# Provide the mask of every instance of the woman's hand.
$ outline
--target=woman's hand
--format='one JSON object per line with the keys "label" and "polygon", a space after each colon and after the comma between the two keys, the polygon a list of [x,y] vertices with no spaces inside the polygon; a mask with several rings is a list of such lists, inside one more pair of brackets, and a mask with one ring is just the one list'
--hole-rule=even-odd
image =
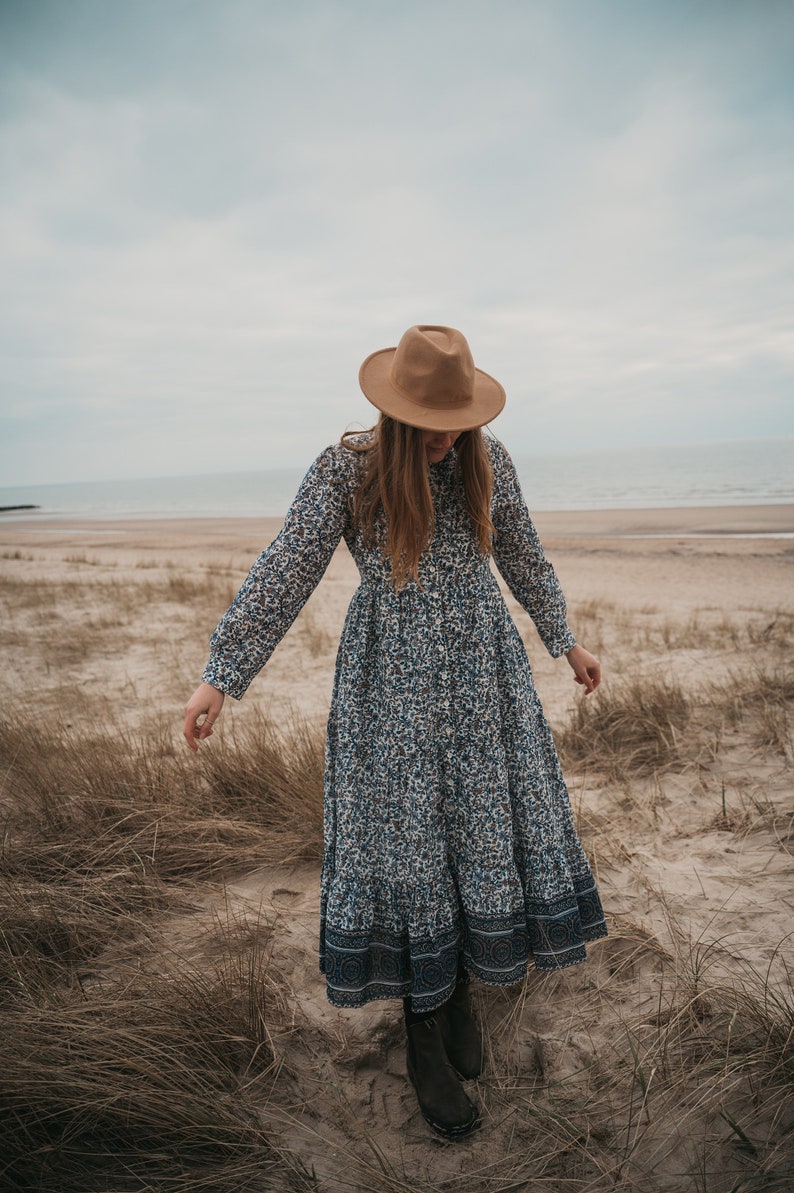
{"label": "woman's hand", "polygon": [[206,739],[213,734],[213,727],[221,711],[225,697],[224,693],[206,683],[201,683],[189,700],[185,707],[185,718],[183,734],[190,748],[194,751],[198,751],[198,742]]}
{"label": "woman's hand", "polygon": [[599,686],[601,678],[601,669],[599,660],[577,643],[571,650],[566,653],[566,658],[573,670],[575,681],[585,687],[585,695],[590,694]]}

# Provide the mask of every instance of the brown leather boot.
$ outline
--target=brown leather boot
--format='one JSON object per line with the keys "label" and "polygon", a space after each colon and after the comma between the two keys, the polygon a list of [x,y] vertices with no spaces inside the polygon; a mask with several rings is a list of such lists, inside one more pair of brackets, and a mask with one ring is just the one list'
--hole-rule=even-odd
{"label": "brown leather boot", "polygon": [[449,1061],[464,1080],[470,1080],[479,1076],[482,1068],[482,1044],[480,1032],[472,1009],[467,981],[459,981],[452,995],[439,1010],[438,1014],[440,1021],[442,1038]]}
{"label": "brown leather boot", "polygon": [[478,1111],[464,1092],[457,1074],[448,1060],[442,1039],[439,1017],[435,1015],[407,1025],[407,1069],[409,1078],[415,1090],[420,1110],[428,1125],[439,1134],[451,1139],[460,1138],[470,1133],[477,1124],[479,1117]]}

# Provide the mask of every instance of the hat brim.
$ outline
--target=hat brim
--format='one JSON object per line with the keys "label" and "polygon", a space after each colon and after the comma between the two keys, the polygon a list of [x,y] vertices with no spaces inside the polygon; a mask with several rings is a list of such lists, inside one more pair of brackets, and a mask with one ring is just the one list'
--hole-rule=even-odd
{"label": "hat brim", "polygon": [[390,379],[393,360],[397,347],[376,351],[366,358],[359,371],[359,383],[366,398],[381,412],[398,421],[421,429],[435,431],[462,431],[482,426],[492,421],[503,409],[506,399],[504,388],[496,379],[475,367],[474,391],[471,399],[453,407],[433,407],[410,399],[394,386]]}

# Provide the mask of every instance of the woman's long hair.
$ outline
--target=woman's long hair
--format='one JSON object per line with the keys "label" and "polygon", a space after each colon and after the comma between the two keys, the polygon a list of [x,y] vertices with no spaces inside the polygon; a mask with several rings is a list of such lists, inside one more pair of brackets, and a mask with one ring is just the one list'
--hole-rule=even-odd
{"label": "woman's long hair", "polygon": [[[418,569],[420,556],[432,539],[434,528],[434,513],[429,481],[429,468],[421,430],[407,425],[381,414],[378,423],[369,433],[369,438],[363,441],[353,431],[342,435],[343,446],[364,455],[363,477],[353,497],[353,517],[368,549],[377,542],[376,524],[381,513],[385,516],[386,536],[382,553],[390,559],[394,588],[401,589],[411,578],[419,582]],[[467,508],[479,547],[483,554],[490,553],[494,529],[490,514],[493,480],[492,469],[481,429],[463,431],[455,442],[456,476],[462,478]]]}

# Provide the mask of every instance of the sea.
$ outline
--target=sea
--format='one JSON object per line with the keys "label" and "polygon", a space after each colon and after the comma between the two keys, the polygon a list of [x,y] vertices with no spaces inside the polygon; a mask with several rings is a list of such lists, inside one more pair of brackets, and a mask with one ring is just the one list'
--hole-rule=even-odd
{"label": "sea", "polygon": [[[690,445],[627,448],[549,455],[515,455],[514,460],[530,510],[626,509],[779,504],[794,502],[794,437]],[[287,510],[305,470],[301,468],[279,468],[253,471],[85,482],[0,487],[0,519],[19,517],[9,506],[36,505],[35,516],[110,519],[130,517],[148,519],[217,516],[251,517],[282,516]]]}

